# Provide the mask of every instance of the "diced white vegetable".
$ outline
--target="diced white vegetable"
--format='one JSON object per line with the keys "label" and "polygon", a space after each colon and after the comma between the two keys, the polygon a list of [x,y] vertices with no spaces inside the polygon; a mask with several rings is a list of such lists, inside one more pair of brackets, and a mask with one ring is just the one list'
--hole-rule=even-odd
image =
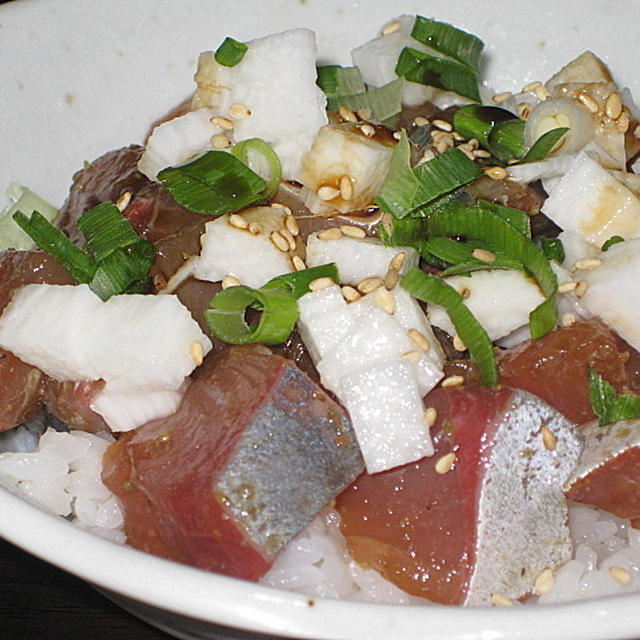
{"label": "diced white vegetable", "polygon": [[585,279],[588,285],[587,289],[581,299],[581,303],[588,311],[598,316],[636,349],[640,349],[640,291],[636,285],[640,280],[640,239],[637,238],[613,245],[606,252],[599,254],[598,258],[602,260],[602,264],[593,269],[581,271],[574,274],[574,279]]}
{"label": "diced white vegetable", "polygon": [[[305,202],[312,212],[317,213],[324,211],[327,205],[343,213],[365,208],[373,202],[378,193],[386,174],[395,142],[385,141],[375,138],[365,136],[357,126],[349,124],[323,126],[319,131],[311,148],[302,161],[301,181],[314,196],[322,187],[333,187],[336,191],[336,197],[322,200],[314,198]],[[349,180],[349,187],[347,193],[341,192],[341,180]]]}
{"label": "diced white vegetable", "polygon": [[[102,302],[86,285],[64,286],[38,284],[25,286],[18,290],[0,318],[0,345],[57,380],[103,380],[107,383],[96,399],[112,394],[138,393],[141,405],[153,404],[155,391],[178,391],[186,378],[195,368],[197,360],[211,349],[211,342],[201,331],[189,312],[175,296],[121,295]],[[114,430],[127,430],[140,426],[137,420],[144,411],[134,407],[115,424],[110,423],[107,416],[103,416]]]}
{"label": "diced white vegetable", "polygon": [[590,51],[585,51],[577,57],[569,62],[555,74],[545,83],[545,87],[550,91],[559,85],[570,83],[607,83],[612,82],[612,77],[606,65],[596,56]]}
{"label": "diced white vegetable", "polygon": [[618,235],[628,239],[640,235],[640,200],[626,187],[612,176],[584,152],[579,154],[574,164],[558,184],[543,205],[542,210],[545,214],[563,229],[577,234],[587,242],[598,248],[611,236]]}
{"label": "diced white vegetable", "polygon": [[390,261],[398,254],[402,252],[406,255],[399,271],[403,274],[418,264],[419,257],[415,249],[402,247],[385,247],[380,240],[373,238],[367,238],[361,239],[348,236],[343,236],[336,240],[323,240],[314,233],[309,236],[307,242],[307,257],[306,262],[309,267],[317,266],[333,262],[336,263],[342,284],[356,285],[367,277],[384,277],[388,269]]}
{"label": "diced white vegetable", "polygon": [[563,264],[567,269],[571,269],[576,261],[585,258],[596,256],[599,252],[600,248],[588,243],[583,237],[571,231],[562,231],[557,237],[562,243],[565,254],[565,259]]}
{"label": "diced white vegetable", "polygon": [[[472,272],[469,276],[451,276],[446,279],[447,283],[460,292],[468,290],[464,303],[483,327],[492,341],[508,335],[517,328],[528,323],[529,313],[545,299],[536,283],[518,270],[489,270]],[[429,319],[432,325],[440,328],[453,336],[455,329],[444,309],[437,305],[429,305]]]}
{"label": "diced white vegetable", "polygon": [[297,325],[301,337],[315,364],[354,327],[354,317],[342,294],[340,287],[336,285],[317,291],[307,293],[298,299],[299,316]]}
{"label": "diced white vegetable", "polygon": [[[249,41],[246,53],[240,62],[232,67],[224,67],[208,56],[198,70],[197,78],[200,94],[198,104],[214,107],[219,115],[232,120],[234,142],[256,137],[263,139],[273,147],[282,164],[284,179],[299,179],[302,156],[309,150],[318,129],[327,122],[325,95],[316,84],[316,46],[314,33],[307,29],[296,29]],[[207,93],[211,99],[207,105]]]}
{"label": "diced white vegetable", "polygon": [[[234,216],[224,215],[206,224],[204,233],[201,237],[202,252],[194,270],[195,278],[216,282],[228,275],[234,276],[244,285],[254,288],[259,288],[274,277],[292,271],[290,259],[292,252],[288,250],[284,251],[275,245],[271,238],[271,234],[284,228],[286,214],[281,208],[271,207],[254,207]],[[246,224],[241,226],[232,222],[243,219]]]}
{"label": "diced white vegetable", "polygon": [[506,167],[510,179],[526,184],[539,179],[550,179],[559,177],[565,174],[575,160],[574,156],[567,154],[561,155],[554,155],[539,161],[510,166]]}
{"label": "diced white vegetable", "polygon": [[341,380],[339,395],[348,410],[369,473],[375,473],[419,459],[433,454],[433,447],[427,427],[423,419],[424,411],[423,403],[417,388],[410,364],[406,360],[397,359],[377,364],[344,376]]}
{"label": "diced white vegetable", "polygon": [[175,118],[156,126],[146,144],[145,150],[138,163],[138,170],[152,180],[157,180],[157,173],[167,167],[179,165],[200,155],[211,148],[211,136],[222,133],[222,129],[210,121],[215,114],[215,110],[209,109],[200,109]]}
{"label": "diced white vegetable", "polygon": [[[558,323],[562,324],[565,314],[570,314],[577,320],[590,318],[593,314],[586,309],[582,304],[580,299],[576,296],[574,291],[568,291],[563,293],[558,292],[556,300]],[[566,282],[574,281],[575,275],[567,268],[551,260],[550,265],[556,275],[559,286]]]}

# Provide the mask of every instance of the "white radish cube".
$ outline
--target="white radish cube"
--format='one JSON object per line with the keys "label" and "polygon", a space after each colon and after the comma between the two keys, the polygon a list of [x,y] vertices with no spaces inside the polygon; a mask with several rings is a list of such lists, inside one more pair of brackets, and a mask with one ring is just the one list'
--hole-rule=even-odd
{"label": "white radish cube", "polygon": [[299,316],[297,324],[300,335],[315,364],[348,333],[354,327],[354,318],[342,294],[340,287],[336,285],[327,287],[319,291],[309,292],[298,299]]}
{"label": "white radish cube", "polygon": [[[488,270],[474,272],[467,276],[452,276],[445,278],[446,282],[460,293],[465,292],[464,303],[485,330],[492,341],[508,335],[518,328],[528,323],[530,312],[543,302],[545,298],[538,286],[532,279],[526,277],[522,272],[514,270]],[[442,329],[451,335],[455,335],[455,329],[444,308],[438,305],[429,305],[429,318],[432,325]]]}
{"label": "white radish cube", "polygon": [[223,133],[222,129],[210,121],[216,113],[213,109],[200,109],[169,120],[155,127],[151,135],[147,140],[145,150],[138,162],[138,170],[151,180],[157,180],[157,173],[167,167],[179,165],[192,159],[211,149],[211,138],[215,135]]}
{"label": "white radish cube", "polygon": [[433,454],[433,447],[428,429],[423,419],[424,408],[410,364],[405,359],[395,359],[347,374],[341,379],[339,396],[347,408],[369,473],[380,472]]}
{"label": "white radish cube", "polygon": [[600,252],[600,248],[593,245],[585,241],[583,237],[571,231],[562,231],[557,237],[561,241],[565,254],[565,259],[562,265],[568,269],[571,269],[576,261],[581,259],[594,257]]}
{"label": "white radish cube", "polygon": [[[365,136],[357,126],[351,124],[326,125],[319,130],[311,148],[302,160],[302,171],[300,181],[315,195],[321,187],[333,187],[336,191],[335,197],[323,200],[314,198],[305,202],[314,214],[323,212],[327,205],[343,213],[365,208],[372,204],[379,191],[387,171],[395,141],[386,141]],[[349,193],[344,193],[340,190],[341,180],[349,179]]]}
{"label": "white radish cube", "polygon": [[[275,277],[292,271],[290,259],[292,252],[277,247],[271,239],[271,234],[284,228],[285,214],[282,209],[271,207],[256,207],[237,214],[232,220],[229,215],[221,216],[205,225],[205,232],[201,238],[202,250],[194,271],[195,278],[216,282],[228,275],[234,276],[243,284],[252,288],[259,288]],[[253,232],[249,227],[243,228],[233,225],[231,221],[239,218],[243,219],[247,225],[257,225],[258,232]]]}
{"label": "white radish cube", "polygon": [[573,278],[586,280],[588,286],[580,302],[588,311],[598,316],[636,349],[640,351],[640,291],[636,285],[640,280],[640,239],[633,239],[613,245],[606,252],[599,254],[602,264],[594,269],[577,272]]}
{"label": "white radish cube", "polygon": [[542,207],[542,212],[563,229],[579,235],[583,240],[599,249],[610,236],[618,235],[626,239],[640,235],[640,201],[636,195],[604,169],[586,153],[580,153],[571,168],[560,181]]}
{"label": "white radish cube", "polygon": [[380,240],[373,238],[355,238],[348,236],[343,236],[336,240],[321,240],[316,233],[310,235],[307,241],[307,258],[306,262],[309,267],[318,266],[329,263],[336,263],[342,284],[356,285],[365,278],[377,276],[383,278],[387,271],[391,260],[401,252],[406,254],[399,273],[403,274],[417,265],[419,257],[415,249],[406,247],[386,247]]}

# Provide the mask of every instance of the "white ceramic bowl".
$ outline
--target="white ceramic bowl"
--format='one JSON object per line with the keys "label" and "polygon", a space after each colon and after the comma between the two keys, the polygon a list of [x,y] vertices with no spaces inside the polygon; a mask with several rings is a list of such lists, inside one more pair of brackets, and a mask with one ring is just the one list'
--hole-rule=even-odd
{"label": "white ceramic bowl", "polygon": [[[317,30],[321,59],[347,63],[350,49],[375,35],[386,21],[399,13],[418,13],[449,21],[482,37],[487,45],[486,77],[495,91],[513,90],[534,79],[545,79],[562,64],[589,47],[609,63],[618,81],[640,96],[640,75],[638,71],[640,3],[633,0],[603,0],[515,2],[511,0],[481,0],[380,2],[363,0],[148,0],[20,0],[0,6],[0,190],[13,181],[27,185],[54,203],[61,204],[74,171],[106,150],[141,140],[149,124],[189,94],[196,56],[202,49],[215,48],[226,34],[242,40],[300,25]],[[298,638],[390,640],[431,639],[497,640],[501,638],[594,639],[640,637],[639,596],[618,597],[560,606],[489,609],[378,606],[308,598],[195,570],[106,542],[33,507],[0,488],[0,535],[26,550],[94,584],[132,612],[181,637],[218,638],[219,625],[268,634]],[[252,633],[234,637],[256,637]]]}

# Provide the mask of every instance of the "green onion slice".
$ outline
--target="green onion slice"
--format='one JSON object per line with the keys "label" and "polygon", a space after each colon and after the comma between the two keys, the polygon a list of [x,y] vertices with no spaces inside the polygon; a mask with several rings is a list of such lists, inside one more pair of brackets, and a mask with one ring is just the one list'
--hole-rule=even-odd
{"label": "green onion slice", "polygon": [[340,281],[338,271],[334,262],[329,264],[322,265],[280,275],[267,282],[261,289],[285,288],[296,299],[309,292],[309,285],[312,281],[322,277],[328,277],[337,283]]}
{"label": "green onion slice", "polygon": [[544,159],[551,151],[565,134],[569,131],[569,127],[560,127],[551,130],[539,137],[523,157],[519,160],[519,164],[538,161]]}
{"label": "green onion slice", "polygon": [[531,231],[530,216],[524,211],[502,205],[482,199],[477,201],[477,206],[484,210],[488,211],[501,218],[510,224],[522,235],[529,239],[531,238]]}
{"label": "green onion slice", "polygon": [[505,164],[514,159],[520,158],[524,154],[525,150],[524,135],[525,121],[518,118],[512,118],[495,124],[488,137],[488,143],[490,151],[500,162]]}
{"label": "green onion slice", "polygon": [[516,116],[512,113],[499,107],[478,105],[467,105],[456,110],[453,116],[453,125],[456,131],[467,139],[477,139],[480,144],[485,148],[489,148],[489,136],[494,126],[498,123],[513,120]]}
{"label": "green onion slice", "polygon": [[478,80],[476,72],[472,68],[455,61],[433,56],[409,47],[405,47],[400,54],[395,69],[397,75],[411,81],[445,90],[452,91],[477,102],[481,101],[478,86]]}
{"label": "green onion slice", "polygon": [[414,268],[407,273],[401,280],[401,286],[413,296],[423,301],[439,305],[444,307],[460,337],[469,351],[471,357],[478,367],[483,384],[490,386],[496,385],[498,381],[497,369],[492,344],[485,330],[465,305],[460,294],[443,280]]}
{"label": "green onion slice", "polygon": [[176,202],[188,210],[205,215],[217,216],[238,211],[263,199],[269,187],[266,181],[258,175],[232,154],[221,151],[209,151],[190,162],[176,167],[166,168],[159,172],[158,178]]}
{"label": "green onion slice", "polygon": [[624,238],[618,235],[614,235],[607,239],[603,244],[601,248],[601,252],[606,252],[610,247],[621,242],[624,242]]}
{"label": "green onion slice", "polygon": [[[205,320],[213,335],[226,342],[233,344],[259,343],[272,345],[284,342],[294,327],[298,314],[297,302],[288,291],[279,287],[271,289],[252,289],[242,285],[224,289],[213,298],[204,313]],[[251,327],[247,323],[245,315],[250,308],[256,309],[261,312],[257,325]]]}
{"label": "green onion slice", "polygon": [[560,264],[564,263],[565,257],[565,251],[562,243],[559,238],[551,238],[543,236],[539,240],[540,249],[548,260],[554,260]]}
{"label": "green onion slice", "polygon": [[261,196],[262,199],[269,200],[276,192],[282,179],[282,169],[280,161],[277,155],[270,145],[263,140],[258,138],[252,138],[237,143],[231,147],[231,154],[249,167],[249,169],[258,175],[266,181],[267,186],[264,192]]}
{"label": "green onion slice", "polygon": [[411,34],[413,38],[426,45],[438,52],[456,60],[476,70],[478,69],[481,53],[484,46],[483,41],[473,35],[454,27],[450,24],[439,22],[417,15]]}
{"label": "green onion slice", "polygon": [[323,65],[317,67],[317,78],[316,82],[327,96],[355,95],[366,91],[366,87],[358,67],[343,67],[339,65]]}
{"label": "green onion slice", "polygon": [[399,78],[378,88],[374,88],[370,90],[355,94],[340,94],[327,96],[327,110],[336,110],[341,106],[346,106],[354,111],[367,110],[371,113],[370,120],[382,122],[400,113],[402,106],[402,80]]}
{"label": "green onion slice", "polygon": [[636,418],[640,418],[640,396],[632,394],[617,394],[613,386],[602,378],[592,367],[588,367],[588,382],[589,396],[592,408],[594,412],[598,417],[601,426],[618,421]]}
{"label": "green onion slice", "polygon": [[226,37],[225,39],[215,52],[215,60],[220,64],[224,66],[231,67],[236,66],[243,58],[248,48],[247,45],[241,42],[237,41],[230,37]]}

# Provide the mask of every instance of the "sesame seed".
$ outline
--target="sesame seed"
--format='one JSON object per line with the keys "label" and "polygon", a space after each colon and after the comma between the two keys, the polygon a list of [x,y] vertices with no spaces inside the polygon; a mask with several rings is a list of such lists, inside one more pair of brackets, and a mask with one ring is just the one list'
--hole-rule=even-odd
{"label": "sesame seed", "polygon": [[324,289],[335,284],[331,278],[327,277],[322,277],[314,280],[310,282],[308,286],[311,291],[319,291]]}
{"label": "sesame seed", "polygon": [[620,116],[622,112],[622,103],[619,94],[616,92],[612,92],[606,99],[604,107],[605,115],[612,120],[616,120]]}
{"label": "sesame seed", "polygon": [[273,208],[280,209],[284,211],[286,215],[292,215],[292,212],[290,208],[282,203],[275,202],[270,205]]}
{"label": "sesame seed", "polygon": [[252,222],[250,223],[249,224],[249,231],[254,235],[260,235],[262,231],[262,228],[260,224],[256,222]]}
{"label": "sesame seed", "polygon": [[431,133],[431,136],[434,141],[441,140],[445,140],[448,142],[453,140],[453,137],[451,133],[443,130],[436,130]]}
{"label": "sesame seed", "polygon": [[598,103],[590,96],[581,92],[577,97],[580,102],[592,113],[598,113],[599,109]]}
{"label": "sesame seed", "polygon": [[167,280],[164,275],[160,274],[153,275],[153,285],[156,291],[159,291],[167,287]]}
{"label": "sesame seed", "polygon": [[415,363],[419,362],[422,357],[422,353],[416,350],[412,350],[407,352],[403,353],[403,357],[407,359],[413,363]]}
{"label": "sesame seed", "polygon": [[367,137],[372,137],[375,133],[375,129],[372,125],[368,124],[364,124],[359,126],[359,128],[363,135]]}
{"label": "sesame seed", "polygon": [[452,124],[444,120],[440,119],[434,119],[432,123],[433,125],[434,126],[443,131],[448,132],[452,132],[453,128]]}
{"label": "sesame seed", "polygon": [[466,140],[465,137],[456,131],[453,131],[452,134],[453,138],[457,141],[464,141]]}
{"label": "sesame seed", "polygon": [[306,269],[307,268],[305,263],[301,257],[296,255],[294,255],[291,260],[293,266],[296,271],[301,271]]}
{"label": "sesame seed", "polygon": [[289,244],[283,235],[282,235],[277,231],[273,231],[270,235],[270,239],[273,245],[280,251],[284,253],[289,252]]}
{"label": "sesame seed", "polygon": [[402,267],[406,256],[405,252],[400,252],[394,256],[390,261],[388,267],[390,269],[395,269],[399,271]]}
{"label": "sesame seed", "polygon": [[215,134],[210,140],[211,146],[215,149],[223,149],[229,147],[231,144],[230,140],[223,134]]}
{"label": "sesame seed", "polygon": [[525,119],[526,120],[529,116],[532,110],[532,106],[526,103],[520,103],[517,107],[518,114],[521,119]]}
{"label": "sesame seed", "polygon": [[430,160],[434,158],[436,154],[431,150],[430,149],[426,149],[423,155],[418,164],[421,164]]}
{"label": "sesame seed", "polygon": [[437,417],[437,411],[434,407],[430,407],[425,410],[423,416],[423,420],[428,429],[435,424]]}
{"label": "sesame seed", "polygon": [[497,166],[491,166],[493,167],[488,167],[484,169],[484,174],[491,178],[495,180],[504,180],[507,176],[507,171],[503,167]]}
{"label": "sesame seed", "polygon": [[361,109],[356,110],[356,115],[362,120],[367,120],[371,118],[372,113],[370,109],[363,108]]}
{"label": "sesame seed", "polygon": [[442,380],[441,385],[444,389],[445,388],[460,386],[464,384],[464,377],[459,375],[452,375]]}
{"label": "sesame seed", "polygon": [[553,585],[554,581],[554,575],[550,568],[545,568],[537,577],[534,583],[534,590],[536,594],[541,595],[548,593],[551,589]]}
{"label": "sesame seed", "polygon": [[558,292],[561,293],[567,293],[572,291],[576,289],[577,283],[576,281],[567,281],[560,283],[558,286]]}
{"label": "sesame seed", "polygon": [[348,175],[343,175],[340,180],[339,187],[340,195],[342,199],[346,201],[350,200],[353,196],[353,183],[351,179]]}
{"label": "sesame seed", "polygon": [[294,237],[288,230],[285,226],[279,230],[280,235],[285,238],[288,244],[289,250],[295,251],[296,247],[296,241]]}
{"label": "sesame seed", "polygon": [[393,138],[397,140],[400,140],[401,137],[401,133],[399,131],[395,131],[393,134]]}
{"label": "sesame seed", "polygon": [[506,91],[497,94],[493,96],[493,101],[497,103],[499,103],[503,102],[507,100],[513,96],[512,92],[508,91]]}
{"label": "sesame seed", "polygon": [[369,277],[364,279],[357,284],[357,290],[364,294],[370,293],[380,287],[384,284],[382,278],[378,277]]}
{"label": "sesame seed", "polygon": [[380,32],[382,36],[388,35],[398,30],[400,26],[400,22],[396,20],[391,22],[390,22],[383,27]]}
{"label": "sesame seed", "polygon": [[227,130],[233,130],[233,123],[230,119],[219,116],[215,116],[210,118],[210,122],[215,125],[222,129]]}
{"label": "sesame seed", "polygon": [[614,566],[609,568],[608,572],[611,577],[622,585],[626,585],[630,584],[631,580],[631,576],[627,570],[621,567]]}
{"label": "sesame seed", "polygon": [[293,215],[290,212],[285,219],[285,226],[290,233],[295,237],[299,235],[300,229],[297,221]]}
{"label": "sesame seed", "polygon": [[347,301],[352,302],[357,300],[362,297],[360,293],[353,286],[347,285],[342,287],[341,291],[343,296]]}
{"label": "sesame seed", "polygon": [[466,287],[462,287],[460,291],[459,290],[459,294],[463,300],[467,299],[469,298],[471,294],[471,290],[470,289]]}
{"label": "sesame seed", "polygon": [[384,285],[387,290],[391,290],[397,285],[399,278],[399,271],[395,269],[389,269],[385,275],[384,280]]}
{"label": "sesame seed", "polygon": [[459,145],[458,148],[461,151],[471,160],[474,161],[476,160],[476,157],[472,151],[466,147],[463,148],[463,145]]}
{"label": "sesame seed", "polygon": [[548,90],[543,86],[539,86],[541,87],[537,87],[534,91],[534,95],[541,101],[544,101],[550,98],[550,94]]}
{"label": "sesame seed", "polygon": [[602,260],[598,258],[584,258],[576,261],[573,266],[573,270],[590,270],[596,268],[602,264]]}
{"label": "sesame seed", "polygon": [[332,186],[326,185],[321,187],[317,190],[316,194],[321,200],[326,201],[332,200],[340,195],[340,190]]}
{"label": "sesame seed", "polygon": [[513,601],[499,593],[492,593],[490,597],[491,602],[493,606],[513,606]]}
{"label": "sesame seed", "polygon": [[567,313],[564,313],[561,319],[561,323],[563,327],[568,327],[573,326],[576,322],[576,318],[574,314],[570,312],[565,312]]}
{"label": "sesame seed", "polygon": [[229,224],[234,227],[240,229],[248,229],[249,224],[241,215],[235,214],[231,214],[228,219]]}
{"label": "sesame seed", "polygon": [[229,106],[229,115],[234,119],[243,119],[249,117],[251,113],[250,109],[246,105],[239,103]]}
{"label": "sesame seed", "polygon": [[472,151],[477,150],[479,147],[479,141],[475,138],[470,138],[467,143]]}
{"label": "sesame seed", "polygon": [[583,296],[586,292],[588,288],[588,283],[587,281],[583,279],[578,282],[576,287],[575,290],[575,294],[577,298],[582,298]]}
{"label": "sesame seed", "polygon": [[618,132],[622,133],[626,133],[629,127],[630,123],[630,118],[629,113],[623,112],[615,122],[615,127]]}
{"label": "sesame seed", "polygon": [[349,237],[361,239],[366,237],[366,232],[363,228],[352,225],[341,225],[339,228],[342,234]]}
{"label": "sesame seed", "polygon": [[463,352],[466,351],[466,346],[458,334],[456,333],[453,338],[453,346],[455,350],[459,352]]}
{"label": "sesame seed", "polygon": [[435,465],[435,469],[437,473],[441,475],[445,474],[451,470],[456,460],[456,455],[453,451],[446,454],[439,458]]}
{"label": "sesame seed", "polygon": [[426,337],[419,331],[415,329],[409,329],[407,333],[411,341],[423,352],[428,352],[430,348],[430,344]]}
{"label": "sesame seed", "polygon": [[191,357],[198,367],[202,364],[204,356],[204,352],[202,344],[198,341],[193,341],[189,347],[189,353]]}
{"label": "sesame seed", "polygon": [[414,125],[419,127],[421,126],[425,126],[429,124],[429,120],[426,117],[422,116],[416,116],[413,121]]}
{"label": "sesame seed", "polygon": [[483,149],[474,149],[473,151],[473,155],[477,158],[488,158],[492,155],[491,154],[490,152]]}
{"label": "sesame seed", "polygon": [[454,146],[452,137],[443,137],[439,137],[435,142],[434,147],[438,153],[443,153]]}
{"label": "sesame seed", "polygon": [[334,241],[339,239],[343,236],[341,229],[338,227],[331,227],[320,231],[317,235],[318,239],[325,241]]}
{"label": "sesame seed", "polygon": [[490,251],[482,248],[475,248],[472,252],[472,256],[476,259],[485,262],[490,263],[496,261],[496,255]]}
{"label": "sesame seed", "polygon": [[533,93],[538,89],[543,86],[541,82],[539,81],[533,81],[523,87],[521,91],[523,93]]}
{"label": "sesame seed", "polygon": [[115,203],[120,212],[123,212],[131,201],[132,194],[128,190],[121,195]]}
{"label": "sesame seed", "polygon": [[340,105],[338,109],[338,114],[344,121],[355,123],[359,120],[353,110],[348,107],[344,105]]}
{"label": "sesame seed", "polygon": [[377,287],[374,292],[374,298],[376,303],[380,308],[386,312],[391,315],[395,312],[395,299],[393,295],[387,288],[383,287]]}
{"label": "sesame seed", "polygon": [[540,430],[544,447],[548,450],[555,450],[557,442],[556,436],[549,430],[549,428],[543,425]]}

